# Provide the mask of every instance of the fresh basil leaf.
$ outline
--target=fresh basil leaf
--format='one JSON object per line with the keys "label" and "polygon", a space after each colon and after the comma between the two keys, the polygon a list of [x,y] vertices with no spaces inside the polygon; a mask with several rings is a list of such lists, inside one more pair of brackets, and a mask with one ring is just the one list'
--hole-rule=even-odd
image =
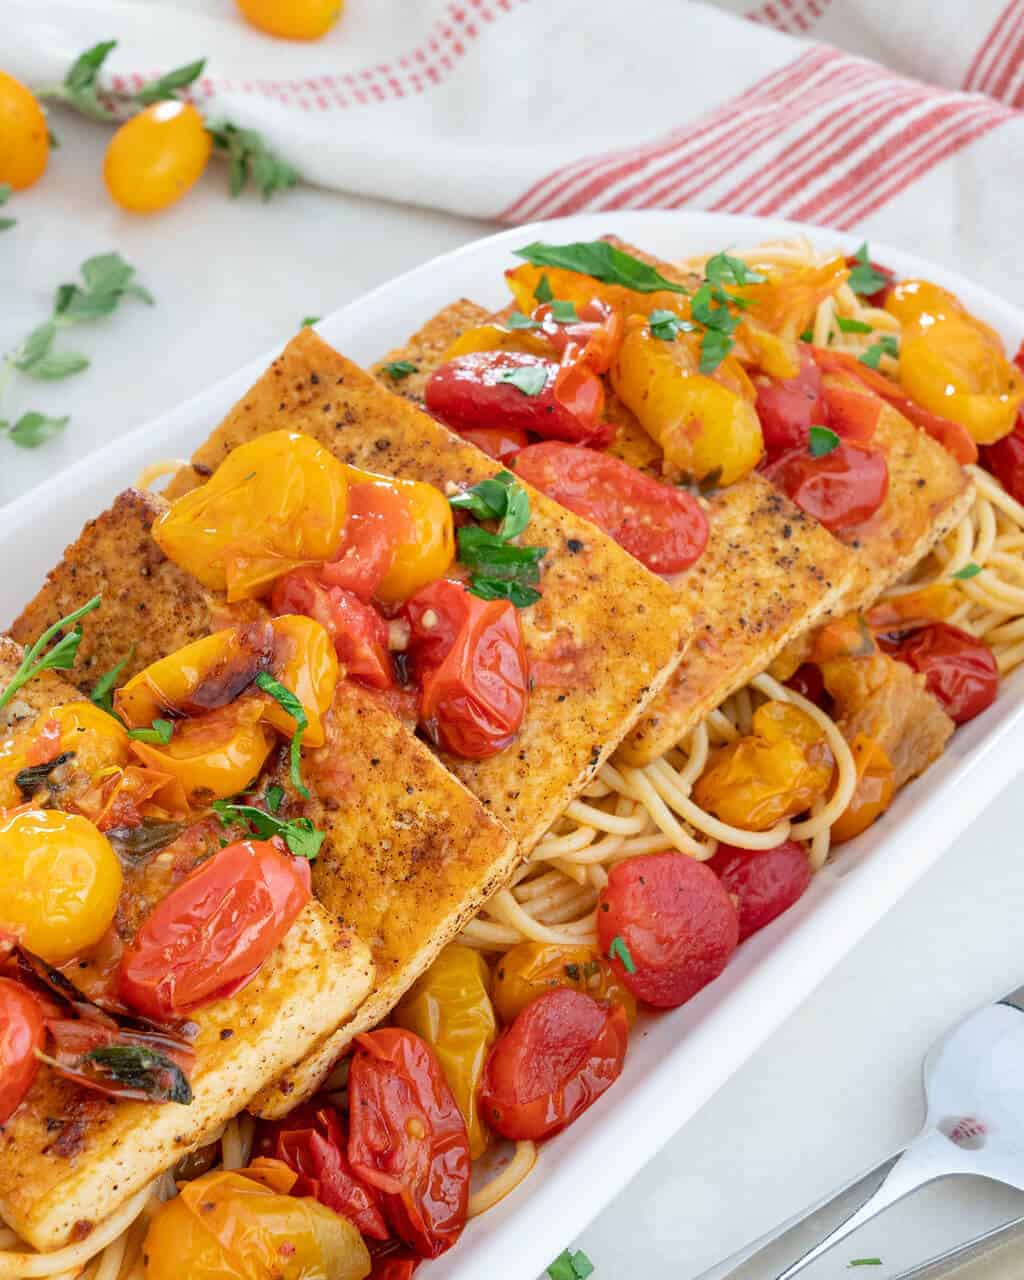
{"label": "fresh basil leaf", "polygon": [[308,727],[308,721],[303,705],[297,696],[267,672],[263,671],[258,673],[255,679],[256,685],[273,698],[294,721],[296,728],[291,740],[290,763],[290,775],[293,787],[306,799],[310,799],[310,793],[303,783],[301,775],[301,741],[304,733]]}
{"label": "fresh basil leaf", "polygon": [[119,857],[131,863],[140,863],[144,859],[172,844],[185,829],[185,825],[181,823],[156,821],[152,819],[144,819],[141,824],[134,826],[121,826],[107,829],[104,833],[114,846]]}
{"label": "fresh basil leaf", "polygon": [[835,318],[837,326],[841,332],[848,333],[857,333],[861,334],[873,332],[873,326],[865,322],[857,320],[854,318],[837,315]]}
{"label": "fresh basil leaf", "polygon": [[870,263],[868,247],[865,241],[854,255],[857,261],[857,265],[851,269],[847,282],[854,293],[861,295],[871,295],[886,287],[889,283],[888,279],[873,268]]}
{"label": "fresh basil leaf", "polygon": [[799,340],[800,342],[809,344],[813,342],[813,331],[810,329],[805,329],[799,336]]}
{"label": "fresh basil leaf", "polygon": [[499,536],[477,526],[467,526],[458,530],[458,559],[468,568],[484,577],[518,582],[522,585],[533,585],[539,581],[539,564],[546,552],[546,548],[517,546],[506,541]]}
{"label": "fresh basil leaf", "polygon": [[326,835],[315,828],[311,820],[306,817],[283,820],[252,805],[240,804],[227,800],[220,800],[211,806],[225,826],[240,823],[259,839],[282,838],[291,852],[296,856],[311,860],[316,859]]}
{"label": "fresh basil leaf", "polygon": [[67,415],[57,418],[46,416],[36,411],[28,411],[7,428],[7,435],[11,442],[22,448],[36,448],[65,428],[70,419]]}
{"label": "fresh basil leaf", "polygon": [[530,508],[529,495],[510,472],[503,470],[493,477],[489,477],[468,490],[449,499],[452,509],[467,511],[479,519],[501,520],[498,536],[503,539],[511,539],[524,531],[530,520]]}
{"label": "fresh basil leaf", "polygon": [[561,324],[566,324],[578,322],[579,318],[575,305],[572,301],[562,300],[553,300],[551,304],[551,315],[555,322]]}
{"label": "fresh basil leaf", "polygon": [[18,771],[15,776],[15,784],[26,799],[30,799],[42,785],[48,781],[50,774],[60,767],[74,759],[76,753],[69,751],[59,753],[53,760],[33,766],[28,766]]}
{"label": "fresh basil leaf", "polygon": [[706,375],[714,372],[725,358],[729,355],[735,344],[733,338],[727,333],[712,329],[707,329],[702,337],[700,351],[699,372]]}
{"label": "fresh basil leaf", "polygon": [[186,87],[194,82],[204,70],[206,60],[203,58],[175,69],[165,74],[134,94],[134,101],[145,107],[159,101],[175,98],[176,91]]}
{"label": "fresh basil leaf", "polygon": [[878,341],[870,346],[859,358],[860,362],[873,369],[878,370],[882,355],[887,355],[897,359],[899,355],[899,343],[897,338],[890,334],[880,335]]}
{"label": "fresh basil leaf", "polygon": [[721,252],[708,259],[705,268],[705,277],[712,285],[733,284],[741,286],[766,282],[766,277],[748,267],[742,259],[730,255],[726,252]]}
{"label": "fresh basil leaf", "polygon": [[732,333],[738,322],[729,307],[735,300],[720,287],[703,284],[692,297],[691,312],[694,319],[708,329],[728,334]]}
{"label": "fresh basil leaf", "polygon": [[80,353],[70,352],[51,352],[22,370],[31,377],[43,381],[59,380],[73,375],[89,367],[90,363],[89,359]]}
{"label": "fresh basil leaf", "polygon": [[697,326],[667,309],[653,309],[648,318],[648,325],[651,335],[659,340],[674,341],[680,332],[694,332]]}
{"label": "fresh basil leaf", "polygon": [[982,572],[982,567],[973,562],[969,562],[956,572],[950,576],[954,579],[964,581],[970,580]]}
{"label": "fresh basil leaf", "polygon": [[[8,704],[21,687],[41,671],[48,669],[70,670],[73,665],[81,639],[81,628],[75,625],[83,617],[100,606],[102,598],[98,593],[79,608],[50,626],[26,651],[20,664],[11,680],[0,695],[0,710]],[[45,647],[54,641],[51,649]],[[63,632],[60,639],[54,639]]]}
{"label": "fresh basil leaf", "polygon": [[387,363],[383,366],[383,371],[394,381],[399,381],[418,371],[418,366],[407,360],[400,360]]}
{"label": "fresh basil leaf", "polygon": [[533,295],[535,299],[540,305],[552,301],[554,296],[550,283],[546,274],[542,274]]}
{"label": "fresh basil leaf", "polygon": [[92,1066],[100,1077],[104,1077],[116,1084],[141,1093],[154,1102],[173,1102],[188,1106],[194,1097],[187,1077],[180,1067],[167,1056],[153,1049],[137,1045],[110,1044],[92,1049],[82,1056],[81,1062]]}
{"label": "fresh basil leaf", "polygon": [[541,593],[532,587],[525,586],[517,582],[506,581],[475,574],[466,589],[469,593],[487,601],[501,599],[509,600],[516,608],[526,608],[541,599]]}
{"label": "fresh basil leaf", "polygon": [[611,958],[618,958],[622,964],[626,973],[631,975],[636,973],[636,966],[627,945],[621,935],[616,935],[610,944],[608,953]]}
{"label": "fresh basil leaf", "polygon": [[273,785],[267,788],[265,797],[266,803],[269,810],[272,814],[277,814],[285,795],[284,789],[278,785]]}
{"label": "fresh basil leaf", "polygon": [[502,371],[499,376],[498,381],[511,384],[524,394],[528,396],[536,396],[542,393],[547,385],[548,377],[548,370],[542,365],[526,365]]}
{"label": "fresh basil leaf", "polygon": [[153,719],[151,728],[144,728],[130,729],[127,735],[129,739],[137,740],[152,744],[167,745],[170,741],[174,732],[174,724],[166,719]]}
{"label": "fresh basil leaf", "polygon": [[628,253],[604,241],[578,242],[560,246],[536,242],[514,251],[516,255],[537,266],[565,269],[642,293],[665,291],[686,294],[690,291],[679,283],[666,279],[658,270]]}
{"label": "fresh basil leaf", "polygon": [[517,330],[538,329],[542,327],[541,322],[534,320],[517,310],[513,310],[504,319],[504,324],[508,329]]}
{"label": "fresh basil leaf", "polygon": [[300,328],[312,326],[320,322],[321,316],[311,315],[303,318],[300,324]]}
{"label": "fresh basil leaf", "polygon": [[56,335],[56,325],[50,320],[33,329],[17,350],[13,362],[17,369],[27,371],[45,357],[50,350]]}
{"label": "fresh basil leaf", "polygon": [[809,430],[809,451],[812,457],[823,457],[834,451],[840,445],[840,438],[836,432],[824,426],[812,425]]}
{"label": "fresh basil leaf", "polygon": [[585,1252],[579,1250],[572,1253],[567,1249],[562,1252],[547,1269],[547,1274],[551,1280],[585,1280],[594,1272],[594,1266]]}

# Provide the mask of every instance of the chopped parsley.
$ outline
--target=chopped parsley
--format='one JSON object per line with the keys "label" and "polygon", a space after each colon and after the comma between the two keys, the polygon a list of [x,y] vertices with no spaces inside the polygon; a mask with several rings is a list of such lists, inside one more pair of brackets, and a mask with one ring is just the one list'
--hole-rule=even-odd
{"label": "chopped parsley", "polygon": [[412,362],[407,360],[399,360],[385,363],[382,370],[394,381],[400,381],[418,371],[418,366]]}
{"label": "chopped parsley", "polygon": [[308,726],[308,720],[302,704],[296,695],[267,672],[262,670],[255,678],[256,685],[274,699],[295,722],[296,728],[291,740],[290,759],[290,775],[292,783],[298,793],[308,800],[311,796],[301,779],[301,739]]}
{"label": "chopped parsley", "polygon": [[708,259],[705,268],[705,278],[711,285],[718,286],[729,283],[741,286],[749,284],[765,283],[766,277],[753,270],[741,259],[732,256],[725,252],[721,252]]}
{"label": "chopped parsley", "polygon": [[[283,839],[290,852],[311,861],[317,857],[325,837],[324,833],[316,829],[308,816],[284,820],[253,805],[235,803],[231,800],[217,800],[211,806],[225,827],[240,823],[253,835],[261,839],[270,839],[277,836]],[[271,791],[277,790],[283,798],[282,788],[270,788],[267,794],[267,803],[271,803]]]}
{"label": "chopped parsley", "polygon": [[869,1258],[862,1258],[852,1259],[848,1265],[849,1267],[872,1266],[882,1266],[882,1259],[874,1256]]}
{"label": "chopped parsley", "polygon": [[729,294],[719,285],[706,281],[693,296],[691,304],[691,315],[704,329],[701,345],[699,369],[701,374],[710,374],[719,366],[735,345],[734,334],[741,318],[732,309],[742,310],[747,304],[744,300]]}
{"label": "chopped parsley", "polygon": [[509,383],[528,396],[536,396],[542,393],[547,385],[548,375],[548,368],[539,365],[526,365],[502,371],[497,381]]}
{"label": "chopped parsley", "polygon": [[680,332],[692,332],[696,329],[695,325],[669,310],[660,308],[652,310],[648,318],[648,325],[651,335],[658,339],[666,341],[674,341]]}
{"label": "chopped parsley", "polygon": [[586,1280],[594,1271],[594,1265],[584,1251],[580,1250],[573,1252],[566,1249],[547,1267],[547,1274],[550,1280]]}
{"label": "chopped parsley", "polygon": [[873,369],[878,369],[881,357],[887,355],[897,359],[899,355],[899,345],[898,340],[893,334],[881,335],[878,341],[870,346],[859,358],[860,362]]}
{"label": "chopped parsley", "polygon": [[956,572],[951,575],[953,579],[965,581],[973,578],[982,572],[981,566],[974,562],[969,562]]}
{"label": "chopped parsley", "polygon": [[[48,669],[69,670],[73,667],[82,636],[82,629],[77,624],[80,619],[100,606],[102,596],[96,595],[81,607],[49,627],[27,651],[9,683],[0,695],[0,709],[6,706],[23,686],[41,672]],[[47,646],[65,628],[72,628],[64,633],[47,651]]]}
{"label": "chopped parsley", "polygon": [[865,322],[853,318],[838,315],[835,317],[837,326],[841,332],[848,333],[857,333],[861,334],[873,332],[873,326]]}
{"label": "chopped parsley", "polygon": [[890,282],[888,278],[880,273],[871,265],[867,243],[865,241],[855,253],[856,264],[851,270],[847,282],[855,294],[862,295],[871,295],[888,286]]}
{"label": "chopped parsley", "polygon": [[834,451],[840,445],[840,438],[836,432],[824,426],[811,426],[809,432],[809,453],[816,458],[823,457]]}
{"label": "chopped parsley", "polygon": [[626,944],[621,935],[616,935],[611,942],[608,953],[610,958],[619,959],[626,973],[631,975],[636,972],[636,965]]}
{"label": "chopped parsley", "polygon": [[655,268],[605,241],[573,243],[559,246],[535,242],[513,253],[536,266],[559,268],[592,277],[606,283],[617,285],[642,293],[665,291],[688,294],[689,290],[681,284],[667,279]]}
{"label": "chopped parsley", "polygon": [[515,330],[537,329],[541,327],[541,322],[533,319],[515,308],[505,319],[505,325],[508,329]]}
{"label": "chopped parsley", "polygon": [[575,304],[570,300],[552,300],[551,305],[551,314],[556,323],[563,324],[576,323],[579,319]]}
{"label": "chopped parsley", "polygon": [[805,329],[799,336],[799,341],[809,344],[813,342],[813,331],[810,329]]}
{"label": "chopped parsley", "polygon": [[151,728],[145,728],[129,729],[128,734],[129,739],[138,740],[148,743],[165,745],[169,743],[173,735],[174,729],[173,723],[165,719],[153,719]]}
{"label": "chopped parsley", "polygon": [[265,798],[268,809],[273,815],[278,813],[285,794],[284,789],[278,785],[272,785],[267,789]]}
{"label": "chopped parsley", "polygon": [[554,296],[547,274],[542,274],[533,295],[535,300],[540,304],[551,302]]}

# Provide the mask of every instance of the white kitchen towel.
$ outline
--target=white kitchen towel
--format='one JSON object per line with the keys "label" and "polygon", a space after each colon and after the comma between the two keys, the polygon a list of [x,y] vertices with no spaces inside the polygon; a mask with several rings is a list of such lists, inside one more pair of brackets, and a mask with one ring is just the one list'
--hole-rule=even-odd
{"label": "white kitchen towel", "polygon": [[248,27],[229,0],[0,0],[0,65],[34,86],[59,80],[75,55],[100,39],[117,38],[104,83],[130,86],[202,55],[209,60],[194,97],[211,119],[256,128],[309,182],[505,222],[519,222],[585,210],[686,207],[780,216],[868,232],[963,268],[1006,294],[1024,292],[1024,266],[1016,246],[1024,206],[1024,0],[721,0],[717,6],[676,0],[349,0],[342,20],[324,40],[309,44],[277,41]]}

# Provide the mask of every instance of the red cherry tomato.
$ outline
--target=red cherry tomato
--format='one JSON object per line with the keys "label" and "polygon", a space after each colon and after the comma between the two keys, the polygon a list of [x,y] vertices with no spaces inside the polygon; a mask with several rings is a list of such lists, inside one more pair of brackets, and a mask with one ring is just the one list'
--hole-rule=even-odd
{"label": "red cherry tomato", "polygon": [[939,622],[916,630],[897,645],[883,644],[890,654],[925,676],[927,688],[939,701],[948,715],[958,724],[965,723],[984,711],[995,700],[999,685],[999,673],[996,660],[990,648],[981,641],[950,624]]}
{"label": "red cherry tomato", "polygon": [[518,1015],[493,1046],[486,1064],[480,1090],[481,1111],[490,1127],[506,1138],[538,1140],[553,1136],[575,1121],[620,1076],[628,1042],[628,1017],[620,1005],[605,1006],[584,993],[568,988],[555,988],[536,997]]}
{"label": "red cherry tomato", "polygon": [[395,1233],[421,1257],[437,1257],[458,1240],[466,1219],[471,1165],[467,1128],[435,1054],[423,1040],[409,1031],[387,1028],[358,1036],[349,1076],[350,1119],[349,1158],[354,1173],[380,1192],[385,1215]]}
{"label": "red cherry tomato", "polygon": [[812,871],[805,847],[797,841],[789,840],[771,849],[752,851],[721,844],[707,864],[720,879],[727,892],[738,901],[739,941],[743,940],[764,927],[798,900],[810,884]]}
{"label": "red cherry tomato", "polygon": [[[883,277],[886,283],[872,294],[863,295],[865,301],[869,306],[879,308],[883,307],[887,296],[891,288],[897,281],[897,276],[893,271],[869,259],[869,265],[874,272]],[[862,264],[856,256],[847,256],[846,261],[846,266],[852,269]]]}
{"label": "red cherry tomato", "polygon": [[371,1255],[372,1268],[370,1274],[369,1280],[411,1280],[421,1260],[415,1256],[411,1257],[403,1253],[396,1254],[390,1252],[386,1254]]}
{"label": "red cherry tomato", "polygon": [[614,456],[574,445],[548,442],[530,445],[516,457],[516,474],[564,506],[596,524],[652,571],[669,575],[690,567],[702,554],[708,538],[707,516],[695,497],[687,491],[651,478]]}
{"label": "red cherry tomato", "polygon": [[799,344],[800,369],[795,377],[788,379],[772,379],[762,374],[755,378],[757,392],[756,409],[762,428],[766,456],[770,462],[788,450],[807,446],[810,426],[825,424],[825,404],[822,396],[821,375],[812,355],[804,344]]}
{"label": "red cherry tomato", "polygon": [[765,470],[764,475],[804,511],[836,534],[866,520],[877,511],[884,501],[888,490],[888,468],[883,454],[854,444],[842,442],[829,453],[816,458],[804,449],[794,449],[781,456]]}
{"label": "red cherry tomato", "polygon": [[311,896],[309,861],[288,856],[274,842],[249,840],[228,845],[202,864],[157,904],[144,921],[122,956],[119,985],[121,998],[134,1010],[158,1022],[234,993],[246,985],[282,939]]}
{"label": "red cherry tomato", "polygon": [[[680,1006],[721,973],[738,942],[739,930],[737,911],[718,878],[704,865],[674,851],[629,858],[614,866],[600,895],[597,916],[598,937],[602,952],[608,954],[618,977],[640,1000],[659,1008]],[[626,947],[635,971],[630,973],[612,945],[617,938]]]}
{"label": "red cherry tomato", "polygon": [[450,752],[471,759],[484,759],[504,749],[515,739],[523,720],[527,704],[528,666],[516,608],[509,601],[484,601],[472,595],[459,583],[443,578],[423,588],[407,601],[403,612],[412,627],[408,651],[412,671],[421,688],[420,721],[432,740]]}
{"label": "red cherry tomato", "polygon": [[1010,495],[1019,502],[1024,502],[1024,414],[1019,414],[1014,430],[993,445],[982,447],[980,451],[980,463],[994,475]]}
{"label": "red cherry tomato", "polygon": [[[293,570],[276,581],[271,596],[271,606],[275,614],[301,613],[321,623],[331,636],[339,659],[348,676],[359,679],[372,688],[386,690],[396,685],[389,643],[388,623],[373,606],[362,601],[353,592],[337,586],[325,586],[314,569]],[[321,572],[332,567],[324,565]]]}
{"label": "red cherry tomato", "polygon": [[351,1221],[364,1236],[383,1241],[390,1237],[382,1211],[377,1188],[360,1180],[350,1166],[347,1151],[347,1140],[340,1114],[327,1102],[303,1103],[280,1121],[262,1123],[255,1143],[255,1154],[282,1160],[300,1177],[290,1193],[299,1196],[311,1196]]}
{"label": "red cherry tomato", "polygon": [[415,530],[408,501],[398,490],[384,485],[363,483],[350,486],[348,493],[348,515],[344,540],[336,558],[322,565],[319,572],[320,580],[327,585],[344,588],[368,603],[391,567],[398,546],[415,538]]}
{"label": "red cherry tomato", "polygon": [[828,709],[831,700],[825,688],[823,676],[819,664],[808,662],[801,665],[793,675],[785,682],[786,686],[792,689],[823,709]]}
{"label": "red cherry tomato", "polygon": [[21,1102],[31,1086],[39,1065],[37,1053],[42,1051],[45,1039],[44,1015],[40,1003],[28,989],[11,978],[0,978],[0,1125],[5,1124]]}
{"label": "red cherry tomato", "polygon": [[[561,367],[555,362],[533,354],[501,350],[475,352],[456,357],[436,370],[425,385],[425,403],[429,411],[456,431],[497,426],[520,431],[528,431],[545,438],[581,443],[608,443],[611,428],[600,420],[604,404],[603,383],[587,369],[568,388],[563,381],[558,398],[554,388]],[[530,395],[508,380],[508,375],[537,376],[543,373],[546,379],[538,393]]]}
{"label": "red cherry tomato", "polygon": [[861,444],[868,444],[875,433],[884,403],[881,399],[864,386],[841,380],[833,375],[827,375],[822,381],[822,391],[826,409],[825,424],[844,440]]}
{"label": "red cherry tomato", "polygon": [[460,430],[461,436],[492,458],[507,464],[530,442],[526,431],[495,426],[489,427],[464,428]]}

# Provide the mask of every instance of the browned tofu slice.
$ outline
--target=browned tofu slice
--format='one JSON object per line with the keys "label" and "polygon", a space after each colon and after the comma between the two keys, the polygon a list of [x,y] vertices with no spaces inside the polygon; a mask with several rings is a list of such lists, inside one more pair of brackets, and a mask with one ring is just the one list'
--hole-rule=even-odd
{"label": "browned tofu slice", "polygon": [[[436,314],[401,347],[394,349],[373,366],[371,371],[388,388],[417,404],[422,404],[425,385],[431,373],[443,362],[445,353],[453,341],[466,330],[488,322],[491,317],[487,309],[467,299],[460,299]],[[396,362],[406,362],[415,366],[415,371],[404,376],[394,376],[387,368]]]}
{"label": "browned tofu slice", "polygon": [[[443,755],[445,762],[529,850],[578,793],[668,680],[695,622],[691,608],[670,586],[651,574],[595,527],[534,491],[527,542],[547,547],[541,601],[519,613],[534,680],[524,724],[515,745],[488,760],[470,761]],[[235,447],[267,431],[288,428],[315,436],[345,462],[371,471],[415,477],[445,489],[473,484],[501,469],[495,462],[383,387],[307,329],[301,332],[192,459],[193,465],[174,478],[168,492],[174,496],[196,486]]]}
{"label": "browned tofu slice", "polygon": [[[112,1101],[41,1068],[24,1102],[0,1133],[0,1216],[37,1249],[52,1249],[86,1237],[93,1227],[139,1189],[202,1143],[293,1061],[315,1047],[356,1009],[370,990],[373,968],[367,945],[315,900],[306,906],[280,946],[239,994],[196,1011],[192,1016],[199,1029],[191,1081],[195,1100],[189,1105]],[[50,671],[27,684],[12,704],[5,732],[50,706],[77,699],[77,691]],[[0,639],[0,687],[7,683],[21,659],[21,650],[9,640]]]}

